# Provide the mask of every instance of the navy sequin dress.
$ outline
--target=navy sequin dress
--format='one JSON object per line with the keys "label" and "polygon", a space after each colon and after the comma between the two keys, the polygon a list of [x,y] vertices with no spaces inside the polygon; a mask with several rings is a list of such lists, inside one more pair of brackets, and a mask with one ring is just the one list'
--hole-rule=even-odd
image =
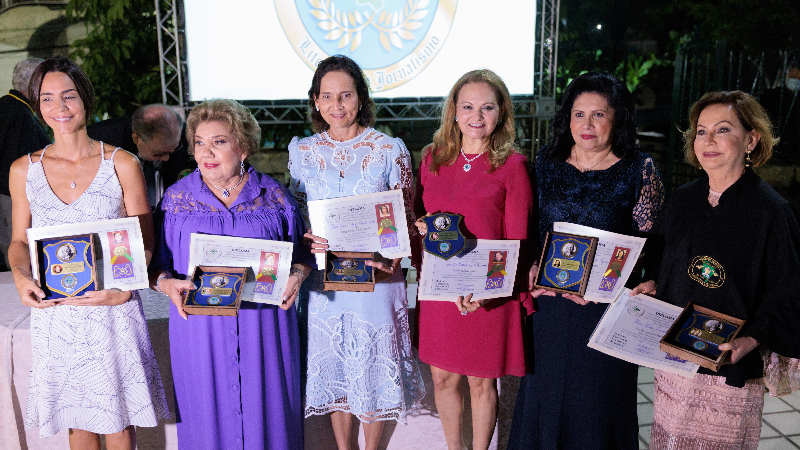
{"label": "navy sequin dress", "polygon": [[[537,312],[528,318],[532,333],[533,351],[529,374],[522,380],[516,404],[508,449],[638,449],[638,428],[636,403],[637,366],[586,347],[590,336],[608,305],[591,303],[581,306],[559,295],[555,297],[542,296],[538,299]],[[606,170],[581,172],[570,164],[550,157],[550,148],[545,148],[535,158],[535,167],[540,213],[539,231],[541,242],[555,222],[569,222],[624,234],[649,230],[663,203],[663,185],[652,158],[638,151],[629,154]]]}

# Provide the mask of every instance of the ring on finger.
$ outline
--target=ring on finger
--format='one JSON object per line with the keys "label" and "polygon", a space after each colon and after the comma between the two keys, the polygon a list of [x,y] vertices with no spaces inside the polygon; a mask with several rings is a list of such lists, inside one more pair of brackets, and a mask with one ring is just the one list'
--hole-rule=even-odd
{"label": "ring on finger", "polygon": [[468,310],[465,309],[465,310],[461,312],[462,317],[463,316],[466,316],[468,314]]}

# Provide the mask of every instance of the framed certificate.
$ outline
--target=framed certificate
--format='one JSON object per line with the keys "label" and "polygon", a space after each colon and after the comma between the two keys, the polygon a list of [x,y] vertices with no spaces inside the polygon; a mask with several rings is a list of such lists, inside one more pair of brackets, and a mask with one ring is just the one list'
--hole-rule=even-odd
{"label": "framed certificate", "polygon": [[[411,247],[402,190],[391,190],[381,192],[322,200],[308,201],[309,220],[314,234],[328,240],[330,251],[363,252],[379,252],[384,258],[398,258],[411,255]],[[325,254],[317,254],[318,269],[325,269]]]}
{"label": "framed certificate", "polygon": [[472,301],[512,296],[515,285],[520,245],[520,240],[478,240],[466,240],[465,251],[451,258],[446,259],[424,252],[418,291],[418,300],[454,301],[458,296],[473,294]]}
{"label": "framed certificate", "polygon": [[192,274],[191,279],[198,287],[187,294],[184,300],[184,309],[188,314],[201,315],[212,315],[233,316],[237,315],[241,300],[241,296],[247,273],[247,267],[227,267],[197,266]]}
{"label": "framed certificate", "polygon": [[280,241],[191,233],[189,263],[186,273],[193,273],[196,266],[202,266],[246,268],[246,274],[240,296],[243,301],[280,305],[288,281],[294,247],[293,243]]}
{"label": "framed certificate", "polygon": [[693,303],[689,303],[670,329],[664,336],[660,343],[660,350],[700,365],[716,372],[724,362],[730,351],[720,351],[719,345],[730,342],[735,339],[744,324],[743,320],[717,312]]}
{"label": "framed certificate", "polygon": [[583,296],[586,291],[599,238],[559,232],[548,232],[539,265],[539,271],[536,278],[535,287],[544,288],[552,291],[572,294]]}
{"label": "framed certificate", "polygon": [[[111,220],[69,224],[27,229],[27,233],[33,276],[42,287],[51,291],[56,296],[49,299],[55,300],[62,297],[75,297],[89,291],[115,288],[125,290],[143,289],[149,287],[144,245],[138,218],[131,217]],[[75,252],[74,259],[66,260],[73,248]],[[91,273],[92,285],[87,285]],[[69,245],[60,245],[61,241]]]}
{"label": "framed certificate", "polygon": [[44,300],[55,300],[80,296],[89,291],[97,290],[97,282],[94,240],[92,234],[84,234],[64,237],[48,238],[35,241],[37,266],[39,271],[39,284],[45,294]]}
{"label": "framed certificate", "polygon": [[668,353],[661,349],[660,342],[661,338],[670,328],[683,311],[681,307],[670,304],[643,294],[631,296],[631,290],[625,287],[617,300],[608,306],[590,338],[588,347],[637,365],[663,370],[691,378],[697,372],[699,365]]}

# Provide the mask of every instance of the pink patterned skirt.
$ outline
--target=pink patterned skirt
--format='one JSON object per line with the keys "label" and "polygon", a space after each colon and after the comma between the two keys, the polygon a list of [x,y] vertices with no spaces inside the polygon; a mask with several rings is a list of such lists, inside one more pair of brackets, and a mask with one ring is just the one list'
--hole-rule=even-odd
{"label": "pink patterned skirt", "polygon": [[737,388],[726,385],[724,377],[699,374],[689,378],[656,369],[654,388],[654,416],[649,450],[756,450],[759,443],[764,396],[764,386],[761,379],[748,380],[744,388]]}

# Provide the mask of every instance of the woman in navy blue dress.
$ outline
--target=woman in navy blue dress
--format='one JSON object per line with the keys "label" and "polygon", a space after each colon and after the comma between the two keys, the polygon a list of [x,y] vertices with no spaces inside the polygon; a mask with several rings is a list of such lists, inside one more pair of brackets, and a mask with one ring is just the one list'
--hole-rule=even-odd
{"label": "woman in navy blue dress", "polygon": [[[539,233],[541,242],[556,222],[569,222],[624,234],[634,234],[649,231],[663,202],[663,185],[652,158],[638,150],[633,119],[634,106],[631,94],[617,78],[607,73],[587,73],[576,78],[567,88],[562,104],[553,121],[554,143],[537,154],[534,164],[539,200]],[[516,404],[508,449],[636,449],[638,428],[636,409],[637,366],[586,347],[590,337],[606,308],[607,304],[596,304],[574,295],[535,290],[536,311],[529,319],[533,345],[530,373],[522,380]],[[539,266],[533,265],[530,274],[535,274]]]}

